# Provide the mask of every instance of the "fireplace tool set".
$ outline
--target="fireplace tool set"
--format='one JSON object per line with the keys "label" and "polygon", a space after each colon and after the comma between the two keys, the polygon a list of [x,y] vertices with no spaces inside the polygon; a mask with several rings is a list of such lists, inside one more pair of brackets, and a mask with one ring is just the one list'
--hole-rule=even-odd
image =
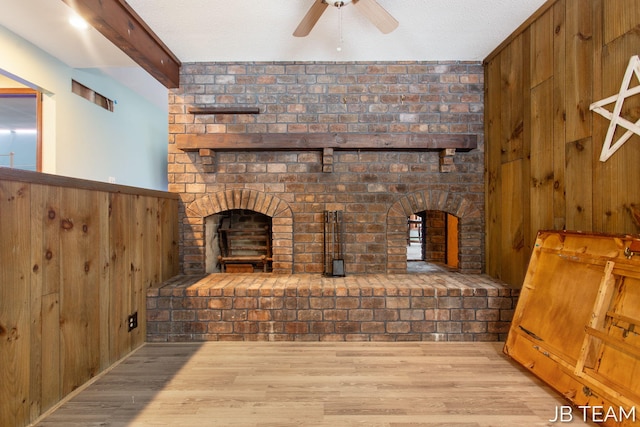
{"label": "fireplace tool set", "polygon": [[324,261],[324,275],[332,277],[345,277],[344,251],[344,234],[342,216],[342,211],[324,211],[324,251],[323,255]]}

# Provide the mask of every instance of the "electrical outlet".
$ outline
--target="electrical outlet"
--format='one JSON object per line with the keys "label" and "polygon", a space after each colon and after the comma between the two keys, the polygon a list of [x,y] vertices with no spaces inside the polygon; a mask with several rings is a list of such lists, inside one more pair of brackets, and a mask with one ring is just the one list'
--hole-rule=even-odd
{"label": "electrical outlet", "polygon": [[137,328],[138,324],[138,314],[139,313],[135,312],[134,313],[128,316],[128,330],[129,332],[136,328]]}

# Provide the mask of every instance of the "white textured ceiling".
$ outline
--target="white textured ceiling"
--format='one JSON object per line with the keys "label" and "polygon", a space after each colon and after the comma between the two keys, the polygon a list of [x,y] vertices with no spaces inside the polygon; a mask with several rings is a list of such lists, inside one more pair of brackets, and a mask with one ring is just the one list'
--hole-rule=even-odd
{"label": "white textured ceiling", "polygon": [[[182,62],[219,61],[343,61],[450,60],[480,61],[484,58],[543,4],[546,0],[377,0],[399,22],[399,28],[385,36],[351,4],[339,9],[329,6],[308,37],[296,38],[291,35],[315,0],[127,0],[131,6]],[[99,69],[149,97],[160,94],[157,99],[166,104],[166,92],[130,59],[94,30],[80,32],[70,27],[67,21],[72,10],[61,0],[2,0],[0,24],[34,44],[71,67]]]}
{"label": "white textured ceiling", "polygon": [[[128,0],[130,4],[178,57],[182,62],[215,61],[279,61],[436,60],[482,60],[505,38],[543,4],[546,0],[377,0],[399,22],[399,27],[392,33],[384,35],[351,4],[340,8],[328,7],[308,37],[294,38],[292,34],[314,0]],[[342,50],[338,53],[337,48],[340,44],[340,27],[342,27]]]}

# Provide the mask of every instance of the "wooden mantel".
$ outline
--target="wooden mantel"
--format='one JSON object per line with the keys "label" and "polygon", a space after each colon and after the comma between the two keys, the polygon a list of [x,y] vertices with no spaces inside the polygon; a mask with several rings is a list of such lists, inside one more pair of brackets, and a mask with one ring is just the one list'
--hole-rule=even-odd
{"label": "wooden mantel", "polygon": [[184,151],[191,151],[210,150],[214,151],[279,150],[321,150],[329,148],[347,150],[420,150],[437,151],[447,149],[454,149],[458,151],[468,151],[477,148],[477,136],[470,134],[348,134],[324,133],[306,133],[294,134],[274,133],[270,134],[185,134],[176,136],[176,143],[178,148]]}
{"label": "wooden mantel", "polygon": [[322,150],[322,158],[323,172],[333,172],[333,150],[407,150],[440,151],[440,172],[455,172],[453,157],[456,151],[468,151],[477,148],[477,136],[469,134],[354,134],[319,133],[290,134],[272,133],[270,134],[184,134],[175,136],[178,149],[188,152],[198,151],[203,161],[203,167],[206,172],[214,172],[215,168],[214,161],[216,151],[272,151],[295,150]]}

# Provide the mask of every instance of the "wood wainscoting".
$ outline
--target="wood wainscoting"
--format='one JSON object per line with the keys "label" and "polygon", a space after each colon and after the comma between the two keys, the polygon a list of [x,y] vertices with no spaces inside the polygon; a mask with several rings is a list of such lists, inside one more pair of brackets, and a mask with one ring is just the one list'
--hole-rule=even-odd
{"label": "wood wainscoting", "polygon": [[[20,427],[29,424],[71,392],[144,343],[146,335],[146,289],[174,276],[178,269],[177,231],[178,221],[178,199],[174,194],[23,171],[0,168],[0,425]],[[139,321],[136,329],[129,330],[128,316],[138,314]]]}

